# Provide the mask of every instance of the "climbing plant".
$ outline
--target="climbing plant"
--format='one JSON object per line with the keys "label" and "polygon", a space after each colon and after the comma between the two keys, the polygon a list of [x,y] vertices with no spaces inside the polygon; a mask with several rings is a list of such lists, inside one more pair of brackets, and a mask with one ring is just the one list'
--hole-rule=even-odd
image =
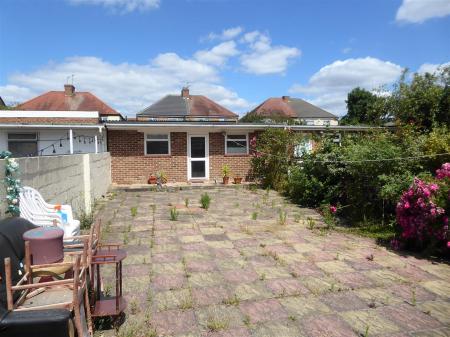
{"label": "climbing plant", "polygon": [[6,200],[8,205],[6,212],[13,216],[17,216],[20,214],[19,205],[20,179],[18,179],[19,169],[19,165],[17,161],[13,158],[11,158],[11,152],[7,151],[2,151],[4,152],[0,152],[0,159],[5,159],[5,176],[4,181],[6,193]]}

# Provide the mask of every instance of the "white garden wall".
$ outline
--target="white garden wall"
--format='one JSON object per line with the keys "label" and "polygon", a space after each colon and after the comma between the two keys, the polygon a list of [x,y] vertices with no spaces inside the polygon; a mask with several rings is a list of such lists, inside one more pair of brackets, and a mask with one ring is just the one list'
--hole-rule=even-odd
{"label": "white garden wall", "polygon": [[[111,158],[108,152],[103,153],[54,156],[47,156],[23,158],[17,158],[20,168],[20,172],[19,176],[22,186],[30,186],[38,190],[48,202],[52,203],[71,204],[75,212],[78,213],[83,209],[89,212],[92,204],[95,200],[106,194],[111,184]],[[4,217],[6,207],[4,182],[3,184],[5,160],[0,160],[0,218]]]}

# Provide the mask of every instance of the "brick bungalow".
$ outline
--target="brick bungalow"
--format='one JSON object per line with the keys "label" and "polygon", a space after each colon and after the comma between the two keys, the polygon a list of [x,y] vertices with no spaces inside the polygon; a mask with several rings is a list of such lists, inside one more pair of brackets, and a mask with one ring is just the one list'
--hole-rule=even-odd
{"label": "brick bungalow", "polygon": [[166,173],[169,182],[221,181],[223,164],[229,165],[232,177],[238,175],[248,181],[251,177],[251,158],[250,141],[257,133],[269,128],[284,128],[289,127],[300,132],[308,133],[330,131],[334,132],[363,130],[365,127],[353,127],[333,125],[296,125],[288,126],[279,124],[247,123],[238,122],[237,115],[204,96],[190,94],[188,88],[183,88],[181,95],[169,95],[156,102],[136,115],[136,119],[124,121],[105,123],[108,134],[108,150],[111,154],[112,162],[112,181],[117,184],[141,184],[146,183],[150,175],[162,170]]}

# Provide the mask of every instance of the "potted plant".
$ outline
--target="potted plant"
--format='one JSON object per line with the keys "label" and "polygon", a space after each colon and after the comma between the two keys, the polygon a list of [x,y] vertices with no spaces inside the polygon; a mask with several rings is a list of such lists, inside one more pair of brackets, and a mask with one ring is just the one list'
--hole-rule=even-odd
{"label": "potted plant", "polygon": [[237,184],[241,184],[243,178],[238,174],[234,177],[234,183]]}
{"label": "potted plant", "polygon": [[158,179],[161,183],[162,184],[166,184],[168,180],[167,175],[165,172],[166,171],[160,170],[162,171],[158,171],[156,175],[157,181]]}
{"label": "potted plant", "polygon": [[223,184],[228,184],[229,182],[229,178],[231,171],[228,165],[226,164],[225,163],[222,167],[223,180]]}
{"label": "potted plant", "polygon": [[148,179],[148,184],[155,184],[157,183],[157,179],[156,175],[153,174],[152,173]]}

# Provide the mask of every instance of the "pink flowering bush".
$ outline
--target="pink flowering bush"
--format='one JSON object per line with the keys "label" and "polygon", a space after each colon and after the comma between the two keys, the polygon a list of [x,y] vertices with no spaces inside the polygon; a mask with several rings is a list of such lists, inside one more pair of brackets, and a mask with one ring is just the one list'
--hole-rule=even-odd
{"label": "pink flowering bush", "polygon": [[450,200],[450,163],[444,163],[441,168],[436,171],[436,179],[430,182],[426,182],[415,177],[413,184],[403,193],[396,207],[396,219],[401,231],[399,239],[395,239],[391,242],[392,248],[399,248],[401,244],[405,244],[409,246],[422,249],[428,246],[446,248],[450,239],[450,234],[448,228],[448,220]]}

